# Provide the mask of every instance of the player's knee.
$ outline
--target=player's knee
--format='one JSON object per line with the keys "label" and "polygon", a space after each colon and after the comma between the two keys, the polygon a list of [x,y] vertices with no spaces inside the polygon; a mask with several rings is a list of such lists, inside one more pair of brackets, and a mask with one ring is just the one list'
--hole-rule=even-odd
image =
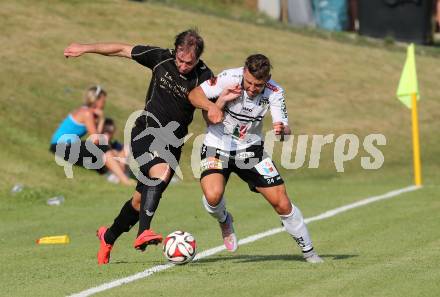
{"label": "player's knee", "polygon": [[279,200],[278,203],[275,208],[278,214],[282,215],[286,215],[290,213],[292,210],[292,205],[290,200],[286,196]]}
{"label": "player's knee", "polygon": [[289,198],[288,197],[284,187],[279,187],[276,194],[278,198],[274,207],[278,214],[283,215],[289,214],[292,210],[292,204]]}
{"label": "player's knee", "polygon": [[204,193],[206,199],[209,204],[214,207],[218,205],[220,202],[223,195],[223,189],[220,187],[212,187],[212,188],[206,190]]}

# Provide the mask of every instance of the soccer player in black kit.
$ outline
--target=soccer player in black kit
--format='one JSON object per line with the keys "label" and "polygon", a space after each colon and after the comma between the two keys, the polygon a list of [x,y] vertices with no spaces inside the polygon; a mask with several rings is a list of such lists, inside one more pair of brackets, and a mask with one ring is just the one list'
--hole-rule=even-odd
{"label": "soccer player in black kit", "polygon": [[[85,53],[91,53],[129,58],[152,70],[152,76],[146,99],[145,112],[137,118],[131,134],[131,148],[133,155],[140,165],[141,177],[147,177],[147,182],[138,176],[138,182],[132,198],[126,202],[111,227],[100,227],[97,232],[100,243],[100,248],[97,256],[99,264],[108,264],[110,257],[110,253],[116,240],[123,232],[128,232],[139,220],[139,228],[137,237],[134,243],[134,248],[143,251],[150,244],[159,244],[162,240],[162,236],[150,229],[150,224],[163,192],[169,183],[174,171],[175,164],[170,164],[169,157],[178,162],[183,144],[170,143],[169,139],[183,139],[193,118],[194,108],[189,101],[187,96],[191,90],[213,76],[211,70],[199,59],[204,49],[204,41],[195,30],[188,30],[177,34],[173,49],[165,49],[153,46],[131,45],[116,43],[72,44],[67,47],[64,52],[65,57],[78,57]],[[220,108],[213,103],[203,107],[208,112],[208,117],[213,124],[221,121],[223,114]],[[166,149],[165,154],[158,153],[156,149],[158,144]],[[151,129],[157,131],[154,135],[143,132]],[[170,136],[168,126],[175,133]]]}

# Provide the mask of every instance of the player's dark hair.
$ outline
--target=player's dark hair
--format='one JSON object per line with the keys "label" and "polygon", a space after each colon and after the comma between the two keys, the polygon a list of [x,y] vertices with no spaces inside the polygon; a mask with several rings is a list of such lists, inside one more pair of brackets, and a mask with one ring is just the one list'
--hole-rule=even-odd
{"label": "player's dark hair", "polygon": [[105,118],[104,122],[103,127],[102,133],[113,133],[115,131],[116,127],[114,122],[113,119],[109,118]]}
{"label": "player's dark hair", "polygon": [[261,80],[266,80],[270,78],[270,71],[272,67],[269,59],[265,56],[261,54],[255,54],[248,56],[245,62],[245,66],[244,66],[256,79]]}
{"label": "player's dark hair", "polygon": [[191,51],[193,51],[197,59],[202,55],[204,48],[204,42],[201,36],[198,34],[197,29],[190,29],[180,33],[176,36],[174,45],[176,53],[178,49],[186,52]]}

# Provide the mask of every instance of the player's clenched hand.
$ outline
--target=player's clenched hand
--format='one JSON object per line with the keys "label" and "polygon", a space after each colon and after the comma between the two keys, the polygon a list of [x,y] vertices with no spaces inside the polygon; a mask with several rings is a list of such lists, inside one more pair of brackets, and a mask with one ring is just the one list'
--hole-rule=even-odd
{"label": "player's clenched hand", "polygon": [[273,128],[275,135],[289,135],[291,134],[291,130],[290,130],[289,126],[285,125],[281,122],[276,122],[274,123],[273,124]]}
{"label": "player's clenched hand", "polygon": [[281,122],[277,122],[273,123],[273,128],[275,135],[279,135],[284,134],[284,127],[285,127],[283,123]]}
{"label": "player's clenched hand", "polygon": [[75,43],[71,43],[64,51],[64,55],[66,58],[71,57],[78,57],[85,53],[86,51],[86,46],[81,44]]}
{"label": "player's clenched hand", "polygon": [[219,123],[223,121],[223,112],[217,105],[213,104],[208,108],[208,110],[207,115],[208,119],[211,123],[215,124]]}

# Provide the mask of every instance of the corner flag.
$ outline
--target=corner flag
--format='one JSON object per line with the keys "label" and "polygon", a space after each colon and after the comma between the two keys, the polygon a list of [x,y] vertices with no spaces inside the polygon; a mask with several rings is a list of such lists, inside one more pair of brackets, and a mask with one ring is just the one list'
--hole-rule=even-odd
{"label": "corner flag", "polygon": [[397,91],[397,98],[404,104],[410,109],[412,105],[412,95],[416,94],[418,101],[419,99],[419,93],[417,77],[415,60],[415,56],[414,43],[408,46],[407,52],[407,56],[406,60],[401,76],[399,84]]}
{"label": "corner flag", "polygon": [[415,55],[414,44],[408,45],[406,61],[402,73],[397,91],[397,98],[411,110],[412,116],[412,127],[413,149],[414,176],[415,184],[416,185],[421,187],[422,181],[420,154],[419,133],[418,121],[417,100],[420,100],[416,70]]}

